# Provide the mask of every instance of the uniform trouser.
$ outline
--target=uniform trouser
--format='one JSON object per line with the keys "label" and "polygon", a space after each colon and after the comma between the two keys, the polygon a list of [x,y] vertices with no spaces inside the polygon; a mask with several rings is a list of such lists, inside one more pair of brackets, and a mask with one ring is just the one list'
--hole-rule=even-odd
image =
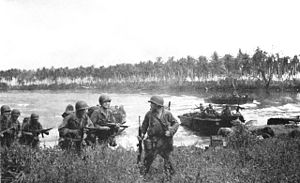
{"label": "uniform trouser", "polygon": [[144,140],[144,144],[145,154],[144,163],[145,173],[148,173],[151,165],[155,159],[158,154],[164,159],[164,169],[171,174],[175,173],[175,171],[171,162],[170,157],[171,152],[173,149],[173,140],[170,138],[159,138],[153,137],[155,138],[148,138]]}

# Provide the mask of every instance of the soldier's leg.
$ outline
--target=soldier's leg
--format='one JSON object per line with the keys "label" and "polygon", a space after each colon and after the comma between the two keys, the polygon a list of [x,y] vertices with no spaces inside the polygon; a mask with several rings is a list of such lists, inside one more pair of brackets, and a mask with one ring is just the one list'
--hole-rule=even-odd
{"label": "soldier's leg", "polygon": [[175,170],[170,159],[170,153],[172,152],[168,151],[163,151],[159,153],[162,157],[164,160],[164,167],[165,171],[170,173],[171,175],[175,174]]}
{"label": "soldier's leg", "polygon": [[152,141],[150,139],[146,139],[145,141],[144,139],[144,143],[145,155],[143,163],[144,162],[145,173],[144,171],[145,174],[149,172],[151,164],[152,164],[157,155],[157,151],[155,147],[153,145]]}

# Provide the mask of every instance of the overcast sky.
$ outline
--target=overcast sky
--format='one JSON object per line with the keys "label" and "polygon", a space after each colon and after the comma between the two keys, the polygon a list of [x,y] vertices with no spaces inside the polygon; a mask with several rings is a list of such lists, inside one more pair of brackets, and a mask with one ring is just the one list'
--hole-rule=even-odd
{"label": "overcast sky", "polygon": [[0,71],[12,68],[29,69],[57,67],[100,66],[114,65],[120,63],[136,63],[149,60],[155,61],[157,56],[166,60],[173,55],[177,58],[185,57],[189,55],[197,58],[201,55],[210,57],[215,50],[221,56],[228,53],[236,56],[239,48],[251,55],[258,46],[269,53],[279,53],[283,55],[292,56],[300,54],[300,3],[295,0],[179,0],[174,0],[64,0],[0,0]]}

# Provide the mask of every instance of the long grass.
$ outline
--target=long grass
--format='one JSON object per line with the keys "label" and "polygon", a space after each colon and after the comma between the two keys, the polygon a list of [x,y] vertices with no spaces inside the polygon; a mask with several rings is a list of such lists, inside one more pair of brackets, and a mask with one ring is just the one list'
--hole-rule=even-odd
{"label": "long grass", "polygon": [[283,136],[258,141],[249,134],[243,134],[245,136],[233,137],[226,148],[210,148],[206,150],[193,146],[185,147],[176,147],[171,156],[172,161],[177,173],[170,178],[163,170],[163,160],[159,156],[154,162],[146,179],[139,174],[139,167],[136,163],[137,152],[119,147],[115,150],[101,146],[94,148],[87,148],[79,155],[75,153],[62,151],[57,148],[43,148],[39,150],[33,150],[27,147],[16,144],[11,149],[1,149],[1,160],[2,182],[9,182],[13,181],[26,182],[78,182],[82,183],[87,182],[191,182],[206,182],[221,183],[228,182],[232,183],[239,182],[300,182],[300,139]]}

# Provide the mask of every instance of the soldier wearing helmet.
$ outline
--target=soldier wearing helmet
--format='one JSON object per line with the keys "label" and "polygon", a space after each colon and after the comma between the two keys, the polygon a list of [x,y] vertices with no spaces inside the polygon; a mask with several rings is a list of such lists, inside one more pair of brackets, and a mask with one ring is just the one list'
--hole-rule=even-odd
{"label": "soldier wearing helmet", "polygon": [[213,108],[212,104],[209,104],[209,105],[205,110],[206,115],[212,117],[216,116],[217,115],[218,115],[214,109]]}
{"label": "soldier wearing helmet", "polygon": [[20,112],[18,109],[13,109],[11,112],[11,117],[9,121],[9,125],[8,123],[9,128],[12,128],[10,135],[10,140],[9,145],[11,144],[18,139],[21,135],[21,124],[18,119],[21,113]]}
{"label": "soldier wearing helmet", "polygon": [[[110,108],[110,105],[111,99],[109,96],[105,95],[100,95],[99,99],[99,103],[100,105],[96,111],[95,109],[91,115],[91,119],[95,126],[97,128],[103,131],[101,134],[96,134],[98,138],[98,142],[102,144],[108,144],[112,146],[117,146],[114,133],[115,134],[118,129],[119,125],[116,121],[114,117],[113,112]],[[111,128],[106,125],[108,123],[112,123],[116,124],[116,128]]]}
{"label": "soldier wearing helmet", "polygon": [[149,170],[152,163],[158,154],[164,159],[164,167],[166,171],[172,175],[175,171],[170,160],[170,154],[173,150],[173,137],[177,130],[179,126],[178,122],[170,112],[164,109],[164,101],[162,97],[158,96],[152,96],[148,102],[150,102],[150,111],[147,112],[144,118],[142,125],[142,136],[137,138],[144,139],[146,133],[148,135],[144,141],[145,152],[144,165],[144,171],[141,171],[145,174],[147,174]]}
{"label": "soldier wearing helmet", "polygon": [[222,111],[221,116],[226,118],[232,116],[232,114],[229,106],[227,105],[225,105],[225,107]]}
{"label": "soldier wearing helmet", "polygon": [[77,101],[75,105],[75,113],[70,114],[64,118],[62,123],[59,127],[58,130],[60,134],[66,141],[65,141],[63,149],[73,149],[80,153],[83,145],[88,144],[90,144],[92,140],[92,136],[86,136],[85,130],[84,127],[94,127],[94,126],[87,114],[88,104],[84,101]]}
{"label": "soldier wearing helmet", "polygon": [[[62,149],[66,149],[66,146],[67,148],[69,142],[68,141],[65,137],[64,139],[64,133],[63,135],[60,131],[59,133],[59,137],[58,144]],[[63,112],[61,116],[62,116],[63,119],[67,117],[69,115],[75,112],[74,110],[74,106],[72,104],[68,104],[66,107],[65,111]]]}
{"label": "soldier wearing helmet", "polygon": [[8,129],[10,128],[9,125],[10,116],[11,110],[9,106],[7,105],[2,105],[1,108],[0,123],[0,127],[1,135],[0,133],[1,146],[9,146],[10,134],[12,131]]}
{"label": "soldier wearing helmet", "polygon": [[22,139],[21,141],[25,143],[27,145],[29,145],[34,148],[38,148],[39,146],[39,141],[40,143],[39,137],[39,133],[34,133],[34,131],[38,131],[44,129],[39,121],[39,115],[35,113],[32,113],[28,122],[23,126],[22,133]]}

